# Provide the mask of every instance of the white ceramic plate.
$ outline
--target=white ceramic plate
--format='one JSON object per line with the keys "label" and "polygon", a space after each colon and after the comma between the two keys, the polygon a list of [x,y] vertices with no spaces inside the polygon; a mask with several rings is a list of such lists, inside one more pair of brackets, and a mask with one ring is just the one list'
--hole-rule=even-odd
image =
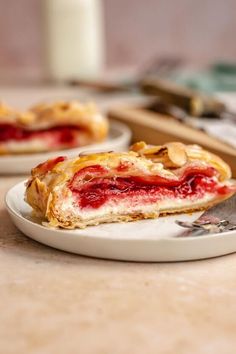
{"label": "white ceramic plate", "polygon": [[118,151],[126,150],[130,142],[131,136],[131,132],[129,128],[125,125],[121,123],[112,121],[108,138],[105,142],[97,144],[90,145],[82,147],[45,153],[35,154],[28,154],[4,156],[0,156],[0,174],[29,174],[29,171],[38,164],[46,160],[55,156],[61,156],[65,155],[69,157],[77,156],[81,151],[88,151],[92,150],[103,151],[109,150]]}
{"label": "white ceramic plate", "polygon": [[11,217],[18,229],[31,238],[39,242],[58,249],[83,255],[117,260],[149,262],[164,261],[173,261],[192,260],[213,257],[231,253],[236,251],[236,232],[232,231],[225,233],[194,237],[175,237],[185,230],[174,223],[176,219],[188,221],[192,221],[198,217],[201,213],[164,217],[154,220],[146,220],[127,223],[121,223],[105,224],[80,230],[67,230],[46,228],[40,224],[40,220],[34,220],[31,216],[31,209],[24,201],[24,193],[25,189],[24,182],[21,182],[8,191],[6,198],[6,206]]}

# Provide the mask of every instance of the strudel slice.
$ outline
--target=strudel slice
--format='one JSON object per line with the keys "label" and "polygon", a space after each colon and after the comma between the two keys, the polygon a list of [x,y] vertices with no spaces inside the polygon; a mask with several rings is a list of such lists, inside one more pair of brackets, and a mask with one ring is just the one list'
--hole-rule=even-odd
{"label": "strudel slice", "polygon": [[31,153],[50,151],[83,146],[102,141],[106,138],[108,130],[108,123],[106,118],[98,112],[97,108],[92,104],[83,104],[76,101],[72,102],[61,102],[50,104],[46,104],[36,105],[26,112],[22,113],[17,112],[3,104],[0,103],[0,154],[8,154]]}
{"label": "strudel slice", "polygon": [[62,157],[46,161],[32,170],[32,175],[27,183],[26,192],[26,201],[30,204],[37,215],[42,217],[47,221],[49,226],[57,226],[70,229],[77,228],[83,228],[89,225],[152,218],[156,218],[160,215],[183,212],[187,212],[204,209],[232,195],[236,189],[234,182],[230,182],[231,172],[229,166],[218,157],[202,149],[198,146],[188,146],[178,143],[172,143],[162,146],[149,146],[142,142],[136,144],[132,147],[133,151],[121,153],[107,152],[80,156],[73,159]]}

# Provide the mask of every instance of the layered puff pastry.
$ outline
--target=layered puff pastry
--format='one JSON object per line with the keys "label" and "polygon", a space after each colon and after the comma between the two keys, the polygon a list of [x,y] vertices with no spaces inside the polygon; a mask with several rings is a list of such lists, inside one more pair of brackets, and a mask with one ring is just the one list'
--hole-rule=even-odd
{"label": "layered puff pastry", "polygon": [[26,200],[31,206],[36,215],[42,217],[48,226],[71,229],[78,228],[83,228],[90,225],[97,225],[101,223],[126,222],[141,219],[156,218],[160,215],[183,212],[187,212],[204,209],[232,195],[236,189],[235,183],[230,182],[231,172],[229,167],[223,160],[198,146],[192,145],[187,146],[180,143],[171,143],[161,146],[149,146],[141,142],[132,146],[129,152],[120,153],[108,152],[84,155],[71,159],[59,157],[41,164],[32,170],[32,175],[27,183],[26,192]]}
{"label": "layered puff pastry", "polygon": [[108,131],[108,121],[98,110],[94,104],[82,104],[76,101],[69,102],[60,102],[49,104],[41,104],[33,107],[24,113],[20,113],[5,105],[0,102],[0,155],[7,154],[33,153],[51,151],[84,146],[90,144],[100,142],[106,138]]}

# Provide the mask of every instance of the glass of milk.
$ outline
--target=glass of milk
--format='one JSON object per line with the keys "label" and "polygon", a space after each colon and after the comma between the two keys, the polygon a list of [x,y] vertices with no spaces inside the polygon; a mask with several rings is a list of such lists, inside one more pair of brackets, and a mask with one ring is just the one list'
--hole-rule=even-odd
{"label": "glass of milk", "polygon": [[92,79],[98,77],[103,68],[104,62],[104,45],[103,14],[101,0],[44,0],[43,7],[44,5],[45,35],[45,48],[48,74],[50,78],[60,81],[78,79]]}

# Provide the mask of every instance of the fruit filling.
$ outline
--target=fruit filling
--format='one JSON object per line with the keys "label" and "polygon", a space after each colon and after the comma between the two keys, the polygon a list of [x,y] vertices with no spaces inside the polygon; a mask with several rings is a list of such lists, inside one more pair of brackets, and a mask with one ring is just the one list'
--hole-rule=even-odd
{"label": "fruit filling", "polygon": [[183,199],[196,200],[204,197],[205,193],[220,194],[225,194],[229,193],[229,188],[225,186],[222,187],[218,182],[216,176],[217,172],[213,167],[202,168],[187,168],[178,179],[169,179],[159,176],[150,176],[146,175],[140,176],[105,176],[109,173],[106,169],[98,165],[81,169],[69,183],[69,187],[75,197],[80,209],[87,208],[97,209],[107,203],[111,203],[114,205],[121,202],[127,201],[130,206],[140,204],[150,204],[167,199]]}
{"label": "fruit filling", "polygon": [[16,126],[12,124],[0,124],[0,142],[15,141],[23,141],[37,138],[50,140],[53,145],[70,144],[72,145],[77,142],[78,131],[82,131],[81,127],[69,125],[57,126],[46,129],[38,130],[27,130]]}

